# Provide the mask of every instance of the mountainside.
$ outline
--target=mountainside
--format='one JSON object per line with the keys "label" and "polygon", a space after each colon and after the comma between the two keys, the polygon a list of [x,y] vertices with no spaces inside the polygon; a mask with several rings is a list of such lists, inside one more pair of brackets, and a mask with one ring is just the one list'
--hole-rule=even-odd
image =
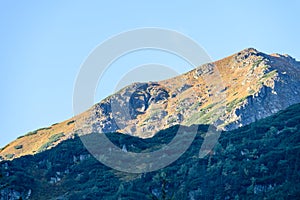
{"label": "mountainside", "polygon": [[232,130],[271,115],[292,105],[300,102],[300,63],[288,55],[273,54],[269,55],[259,52],[251,47],[221,60],[203,65],[180,76],[163,81],[144,83],[136,83],[128,86],[103,100],[85,112],[66,121],[31,132],[7,145],[0,152],[2,159],[11,159],[40,152],[55,146],[64,140],[72,138],[77,134],[87,134],[93,132],[101,132],[105,133],[114,132],[124,133],[142,138],[151,138],[160,130],[166,129],[177,124],[188,126],[195,124],[213,124],[222,130]]}
{"label": "mountainside", "polygon": [[[0,200],[30,199],[34,200],[47,199],[59,200],[94,199],[185,199],[237,199],[298,199],[300,195],[300,114],[300,104],[296,104],[272,116],[235,130],[222,132],[219,142],[205,158],[198,158],[199,148],[203,141],[203,136],[209,125],[198,125],[198,133],[190,148],[175,162],[165,168],[157,171],[140,174],[133,174],[116,171],[103,165],[91,155],[82,144],[80,139],[76,136],[63,142],[51,149],[34,155],[26,156],[9,161],[0,161]],[[152,138],[143,139],[123,134],[113,133],[106,134],[113,143],[120,147],[126,145],[128,150],[134,152],[143,152],[160,148],[171,140],[177,132],[178,126],[174,126],[159,132]],[[187,132],[190,127],[186,127]]]}

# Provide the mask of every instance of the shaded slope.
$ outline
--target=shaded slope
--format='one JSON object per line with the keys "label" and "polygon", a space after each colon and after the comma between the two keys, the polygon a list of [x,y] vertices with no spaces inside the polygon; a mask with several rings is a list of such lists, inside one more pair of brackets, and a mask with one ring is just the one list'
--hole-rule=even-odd
{"label": "shaded slope", "polygon": [[300,64],[294,59],[287,55],[272,54],[268,55],[250,48],[215,62],[206,64],[182,75],[161,82],[136,83],[128,86],[98,103],[85,112],[64,122],[36,131],[14,141],[0,151],[1,159],[10,159],[33,154],[53,147],[76,134],[87,134],[93,132],[119,132],[143,138],[151,138],[160,130],[166,129],[177,124],[189,126],[193,124],[213,124],[224,130],[232,130],[271,115],[293,104],[300,102]]}
{"label": "shaded slope", "polygon": [[[203,159],[198,158],[199,149],[203,140],[203,134],[208,126],[200,126],[196,139],[186,153],[170,166],[155,172],[134,175],[113,170],[101,164],[89,154],[81,144],[79,138],[70,139],[47,151],[31,156],[27,156],[11,161],[0,162],[0,197],[5,199],[5,195],[14,195],[16,198],[30,196],[30,199],[138,199],[167,199],[171,198],[179,199],[297,199],[300,194],[300,116],[300,103],[272,116],[233,131],[223,132],[218,143],[210,154]],[[177,131],[176,126],[160,132],[150,139],[142,139],[116,133],[108,134],[109,138],[117,145],[121,146],[126,145],[128,150],[138,152],[148,148],[153,149],[158,148],[164,143],[168,143]],[[135,148],[131,148],[131,144],[135,144]]]}

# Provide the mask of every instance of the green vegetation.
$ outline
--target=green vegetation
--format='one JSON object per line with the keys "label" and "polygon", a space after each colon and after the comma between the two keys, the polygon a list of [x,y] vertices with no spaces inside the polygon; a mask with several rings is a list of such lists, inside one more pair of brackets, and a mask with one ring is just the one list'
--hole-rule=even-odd
{"label": "green vegetation", "polygon": [[[300,192],[300,126],[299,121],[300,103],[272,116],[236,130],[222,133],[217,143],[211,152],[204,158],[198,158],[199,150],[203,142],[203,137],[209,126],[200,125],[195,139],[189,149],[176,161],[170,165],[157,171],[140,174],[130,174],[117,171],[105,166],[91,156],[83,160],[79,159],[81,155],[89,155],[89,153],[81,142],[80,138],[71,139],[63,142],[51,149],[32,156],[26,156],[10,161],[2,161],[0,166],[7,162],[8,168],[0,167],[0,188],[11,188],[23,194],[22,199],[26,198],[27,190],[32,189],[31,199],[56,199],[63,196],[67,199],[153,199],[205,199],[209,200],[216,199],[298,199]],[[168,129],[160,131],[153,138],[143,139],[116,133],[105,134],[111,141],[121,148],[125,144],[128,151],[137,152],[149,152],[160,148],[171,141],[177,133],[179,126],[175,126]],[[59,183],[49,183],[52,177],[60,177]],[[59,136],[52,136],[50,140],[55,140]],[[189,133],[190,129],[188,127],[184,130]],[[93,138],[93,134],[84,136]],[[7,173],[11,174],[5,177]]]}
{"label": "green vegetation", "polygon": [[277,75],[277,70],[274,70],[270,71],[270,72],[265,74],[261,79],[267,79],[274,76],[276,73]]}
{"label": "green vegetation", "polygon": [[264,59],[260,59],[256,61],[255,61],[251,68],[251,70],[252,70],[257,67],[259,66],[259,65],[263,60]]}
{"label": "green vegetation", "polygon": [[263,75],[263,77],[261,77],[257,83],[257,85],[261,86],[265,84],[263,83],[270,78],[273,77],[278,73],[277,70],[273,70]]}
{"label": "green vegetation", "polygon": [[191,115],[186,122],[187,125],[191,125],[195,122],[202,116],[206,113],[199,111],[201,112],[197,112]]}
{"label": "green vegetation", "polygon": [[44,127],[46,128],[41,128],[34,131],[29,132],[23,136],[18,137],[18,139],[24,137],[25,136],[29,136],[37,134],[38,132],[44,130],[48,130],[52,128],[50,127]]}
{"label": "green vegetation", "polygon": [[248,97],[249,96],[241,98],[236,98],[232,101],[227,104],[226,106],[226,110],[227,112],[231,112],[233,108],[235,108],[241,103],[245,101]]}
{"label": "green vegetation", "polygon": [[11,145],[9,144],[7,144],[7,145],[1,148],[1,151],[5,149],[9,146]]}
{"label": "green vegetation", "polygon": [[52,142],[48,142],[44,144],[38,149],[37,153],[38,152],[41,152],[46,150],[47,149],[51,146],[52,146],[53,143]]}
{"label": "green vegetation", "polygon": [[220,102],[215,102],[210,104],[201,110],[206,111],[207,111],[211,109]]}
{"label": "green vegetation", "polygon": [[64,133],[62,132],[51,136],[48,141],[49,142],[47,142],[41,146],[38,150],[38,152],[40,152],[44,151],[49,148],[49,147],[53,145],[53,143],[57,142],[60,138],[64,136]]}
{"label": "green vegetation", "polygon": [[263,69],[266,69],[270,67],[267,65],[262,66]]}
{"label": "green vegetation", "polygon": [[215,106],[219,104],[221,102],[214,102],[203,108],[198,112],[196,112],[189,117],[185,123],[186,125],[199,124],[208,124],[216,118],[219,116],[216,113],[217,109],[215,109]]}
{"label": "green vegetation", "polygon": [[37,132],[40,131],[45,130],[49,130],[53,127],[46,127],[42,128],[36,130]]}
{"label": "green vegetation", "polygon": [[67,121],[67,125],[71,125],[71,124],[75,123],[75,120],[72,120],[68,122]]}
{"label": "green vegetation", "polygon": [[37,130],[29,132],[23,136],[18,137],[21,138],[25,136],[29,136],[37,134],[39,132]]}
{"label": "green vegetation", "polygon": [[8,159],[12,159],[14,156],[14,154],[7,154],[4,156]]}
{"label": "green vegetation", "polygon": [[210,111],[210,112],[203,115],[194,123],[196,124],[209,124],[217,119],[218,119],[220,114],[217,113],[216,110],[214,110]]}
{"label": "green vegetation", "polygon": [[64,133],[63,132],[53,135],[49,138],[49,142],[52,142],[53,143],[57,141],[62,137],[64,136]]}
{"label": "green vegetation", "polygon": [[250,89],[248,93],[250,94],[248,95],[252,95],[256,92],[254,91],[256,90]]}
{"label": "green vegetation", "polygon": [[168,119],[168,123],[171,124],[177,122],[177,118],[174,116],[173,116]]}
{"label": "green vegetation", "polygon": [[17,145],[13,147],[16,149],[16,150],[24,148],[23,147],[23,145]]}
{"label": "green vegetation", "polygon": [[193,110],[198,110],[198,109],[202,104],[203,103],[199,101],[197,102],[196,102],[192,105],[190,109]]}

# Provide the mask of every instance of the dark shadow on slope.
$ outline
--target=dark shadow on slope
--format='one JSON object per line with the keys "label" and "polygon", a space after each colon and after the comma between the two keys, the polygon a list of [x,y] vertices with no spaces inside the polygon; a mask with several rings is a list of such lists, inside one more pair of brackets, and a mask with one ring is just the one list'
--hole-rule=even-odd
{"label": "dark shadow on slope", "polygon": [[[82,144],[79,137],[61,143],[52,149],[33,156],[26,156],[10,161],[0,162],[0,195],[8,195],[12,192],[19,192],[24,200],[31,189],[30,199],[48,199],[60,197],[60,199],[152,199],[262,199],[297,199],[300,195],[300,104],[297,104],[272,116],[236,130],[222,133],[219,142],[211,152],[204,159],[199,159],[198,154],[207,126],[199,126],[198,133],[190,148],[176,161],[167,167],[157,171],[141,174],[131,174],[117,171],[107,167],[91,156]],[[158,133],[155,137],[145,140],[125,135],[111,133],[106,135],[121,148],[124,144],[128,146],[127,150],[138,152],[157,149],[162,145],[170,142],[176,133],[176,126]],[[134,142],[134,148],[129,147]]]}

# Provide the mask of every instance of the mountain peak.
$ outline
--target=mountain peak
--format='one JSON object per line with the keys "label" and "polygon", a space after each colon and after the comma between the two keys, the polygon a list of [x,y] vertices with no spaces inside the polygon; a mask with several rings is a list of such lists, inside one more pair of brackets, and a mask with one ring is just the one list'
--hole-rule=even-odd
{"label": "mountain peak", "polygon": [[250,48],[243,49],[243,50],[235,54],[239,55],[243,55],[248,56],[246,55],[251,56],[251,55],[254,56],[263,55],[261,52],[254,48],[250,47]]}
{"label": "mountain peak", "polygon": [[260,52],[256,49],[252,47],[248,47],[250,48],[245,48],[244,50],[240,51],[240,53],[245,52],[254,53],[258,53]]}
{"label": "mountain peak", "polygon": [[234,55],[235,59],[239,62],[242,62],[248,59],[253,59],[249,61],[251,61],[255,58],[257,57],[261,57],[265,58],[267,55],[258,51],[257,49],[253,48],[247,48],[235,54]]}
{"label": "mountain peak", "polygon": [[86,134],[93,132],[118,132],[144,138],[152,137],[159,131],[179,124],[189,126],[195,124],[216,124],[220,129],[232,130],[266,117],[286,108],[291,105],[300,102],[300,64],[291,57],[287,55],[274,54],[268,55],[251,48],[247,48],[237,53],[220,60],[202,65],[182,75],[163,81],[143,83],[135,83],[124,88],[101,101],[85,112],[66,121],[28,134],[16,140],[0,151],[0,155],[5,159],[19,157],[23,155],[32,154],[48,149],[73,136],[77,133]]}

